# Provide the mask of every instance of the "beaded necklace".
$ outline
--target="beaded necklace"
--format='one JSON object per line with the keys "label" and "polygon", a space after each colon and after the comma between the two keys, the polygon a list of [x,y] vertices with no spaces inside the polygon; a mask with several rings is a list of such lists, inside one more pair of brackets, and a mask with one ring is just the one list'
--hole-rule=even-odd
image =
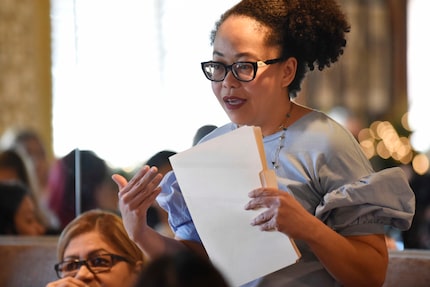
{"label": "beaded necklace", "polygon": [[279,130],[282,130],[281,134],[280,134],[278,142],[278,146],[275,152],[274,157],[271,162],[272,162],[273,167],[276,171],[279,167],[279,155],[281,150],[284,146],[284,141],[288,127],[288,121],[291,116],[294,104],[291,101],[289,110],[286,115],[286,120],[279,126]]}
{"label": "beaded necklace", "polygon": [[[279,142],[273,158],[271,162],[273,167],[276,171],[279,167],[279,156],[281,149],[285,146],[283,145],[286,134],[286,132],[288,128],[288,121],[291,116],[294,104],[292,103],[294,102],[290,102],[290,106],[289,110],[286,115],[286,119],[278,128],[279,130],[283,130],[279,137]],[[240,126],[236,124],[237,125],[234,125],[235,128],[239,128]]]}

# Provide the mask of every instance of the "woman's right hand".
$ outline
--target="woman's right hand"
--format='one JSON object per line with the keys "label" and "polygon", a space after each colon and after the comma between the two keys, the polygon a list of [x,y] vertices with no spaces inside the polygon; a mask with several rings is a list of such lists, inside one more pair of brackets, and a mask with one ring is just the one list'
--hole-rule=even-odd
{"label": "woman's right hand", "polygon": [[145,165],[141,170],[139,170],[129,182],[122,176],[118,174],[114,174],[111,178],[115,181],[119,188],[119,208],[123,221],[125,227],[129,236],[133,241],[138,242],[142,240],[144,232],[150,227],[147,224],[147,211],[154,202],[156,198],[161,191],[160,183],[163,175],[159,173],[157,168]]}

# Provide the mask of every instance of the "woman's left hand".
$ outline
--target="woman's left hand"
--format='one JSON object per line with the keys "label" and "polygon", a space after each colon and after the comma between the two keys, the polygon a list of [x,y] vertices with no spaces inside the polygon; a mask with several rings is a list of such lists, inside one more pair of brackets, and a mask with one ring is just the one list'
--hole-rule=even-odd
{"label": "woman's left hand", "polygon": [[296,239],[303,239],[310,234],[311,224],[316,218],[307,211],[302,206],[292,195],[287,192],[276,189],[277,188],[262,187],[251,191],[248,195],[251,199],[245,206],[245,210],[254,210],[262,208],[267,208],[254,218],[251,224],[255,226],[259,226],[262,231],[271,231],[276,230]]}

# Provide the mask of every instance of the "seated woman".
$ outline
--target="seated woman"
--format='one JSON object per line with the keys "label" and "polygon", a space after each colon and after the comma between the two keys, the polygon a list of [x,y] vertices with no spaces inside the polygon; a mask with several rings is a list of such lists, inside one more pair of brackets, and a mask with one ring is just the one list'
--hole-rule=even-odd
{"label": "seated woman", "polygon": [[57,254],[59,261],[55,266],[56,273],[59,279],[53,282],[48,283],[46,287],[65,286],[94,286],[125,287],[131,287],[136,282],[145,261],[143,254],[134,242],[130,240],[123,225],[121,218],[117,215],[108,211],[103,211],[98,209],[94,209],[83,213],[68,224],[60,235],[57,250]]}
{"label": "seated woman", "polygon": [[35,205],[26,186],[22,183],[18,181],[0,181],[0,235],[21,235],[36,236],[45,234],[46,228],[42,225],[38,219]]}
{"label": "seated woman", "polygon": [[44,206],[42,198],[40,196],[40,192],[34,167],[27,156],[22,152],[16,149],[0,150],[0,181],[11,180],[19,181],[25,185],[33,202],[39,222],[43,224],[50,234],[58,234],[58,225],[57,220],[54,215],[49,212]]}

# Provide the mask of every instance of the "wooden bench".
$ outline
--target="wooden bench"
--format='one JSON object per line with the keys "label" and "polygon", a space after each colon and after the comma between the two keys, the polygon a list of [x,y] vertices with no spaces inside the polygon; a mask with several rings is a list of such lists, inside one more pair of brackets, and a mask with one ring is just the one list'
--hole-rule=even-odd
{"label": "wooden bench", "polygon": [[49,282],[58,279],[53,266],[57,263],[56,252],[56,248],[58,237],[54,236],[28,237],[24,236],[0,236],[0,287],[44,287]]}
{"label": "wooden bench", "polygon": [[[0,236],[0,287],[44,287],[47,283],[57,279],[54,268],[54,264],[57,263],[56,252],[56,248],[58,237],[54,236],[28,237],[18,236]],[[406,250],[402,251],[390,251],[389,256],[389,264],[387,272],[386,280],[383,287],[426,287],[430,286],[430,250]]]}
{"label": "wooden bench", "polygon": [[[406,250],[402,251],[389,251],[389,262],[386,275],[386,279],[382,287],[430,287],[430,250]],[[269,280],[265,280],[257,287],[281,287],[285,286],[285,281],[283,276],[275,273],[275,276],[269,276]],[[298,282],[297,286],[306,286],[302,283]],[[318,283],[314,283],[314,287],[319,287]],[[368,287],[364,283],[362,287]],[[312,276],[311,274],[306,276]]]}
{"label": "wooden bench", "polygon": [[389,251],[389,264],[385,282],[383,287],[426,287],[430,286],[430,250],[419,250],[407,249],[409,250],[397,251]]}

